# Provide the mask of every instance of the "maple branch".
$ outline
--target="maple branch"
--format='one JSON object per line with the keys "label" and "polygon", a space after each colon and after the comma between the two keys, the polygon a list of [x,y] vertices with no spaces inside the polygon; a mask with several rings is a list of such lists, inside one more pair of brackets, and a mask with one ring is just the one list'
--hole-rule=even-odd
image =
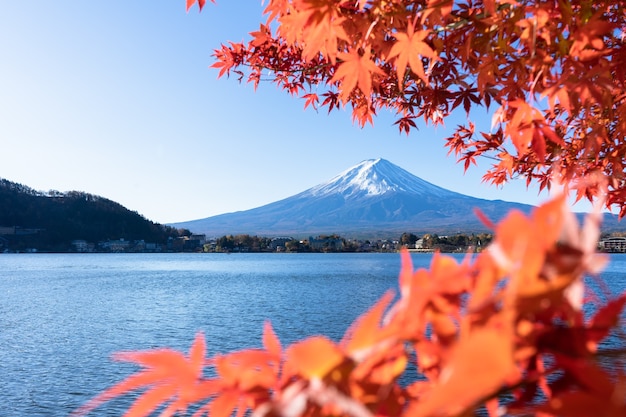
{"label": "maple branch", "polygon": [[[448,32],[452,32],[458,29],[475,24],[476,21],[480,21],[489,17],[486,12],[478,13],[471,19],[463,17],[453,10],[449,13],[456,18],[456,21],[448,24],[444,26],[436,27],[432,29],[434,33]],[[499,3],[496,9],[497,13],[506,9],[511,9],[512,5],[508,3]],[[442,0],[441,2],[434,5],[427,6],[425,10],[432,8],[434,9],[439,8],[443,5],[446,4],[446,0]]]}

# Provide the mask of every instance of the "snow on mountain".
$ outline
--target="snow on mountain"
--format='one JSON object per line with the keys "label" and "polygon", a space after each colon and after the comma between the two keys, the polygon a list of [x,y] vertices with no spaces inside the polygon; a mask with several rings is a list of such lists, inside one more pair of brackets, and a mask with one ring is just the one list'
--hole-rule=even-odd
{"label": "snow on mountain", "polygon": [[300,195],[304,196],[319,197],[325,195],[339,194],[346,198],[379,196],[387,193],[400,192],[419,194],[429,194],[438,196],[442,198],[456,194],[427,182],[386,160],[379,158],[364,161],[346,170],[327,182],[313,187]]}
{"label": "snow on mountain", "polygon": [[474,213],[477,208],[493,221],[499,221],[513,208],[529,213],[533,206],[494,200],[479,199],[447,190],[430,183],[383,159],[373,159],[364,161],[346,170],[330,180],[288,198],[249,210],[219,215],[192,221],[172,224],[176,227],[187,228],[196,233],[203,233],[210,237],[217,237],[230,234],[245,234],[267,236],[307,236],[320,234],[337,233],[345,237],[390,237],[405,232],[442,234],[464,232],[480,232],[489,230],[478,219]]}

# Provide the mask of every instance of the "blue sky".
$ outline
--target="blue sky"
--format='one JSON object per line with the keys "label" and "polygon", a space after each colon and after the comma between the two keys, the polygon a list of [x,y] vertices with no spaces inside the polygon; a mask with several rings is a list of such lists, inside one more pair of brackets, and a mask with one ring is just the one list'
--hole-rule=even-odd
{"label": "blue sky", "polygon": [[[211,53],[227,40],[241,41],[263,21],[261,0],[222,0],[199,13],[196,7],[186,14],[184,0],[158,2],[113,0],[104,2],[0,1],[0,113],[1,177],[39,190],[84,191],[114,200],[152,220],[163,223],[184,221],[261,206],[297,193],[325,181],[362,160],[381,157],[438,186],[477,197],[535,204],[548,198],[534,188],[527,190],[523,180],[514,181],[500,189],[480,182],[489,160],[465,173],[446,152],[443,139],[460,120],[448,119],[445,127],[423,126],[409,136],[399,134],[391,114],[380,114],[373,128],[353,126],[349,109],[331,114],[303,109],[303,101],[281,92],[272,84],[261,84],[256,93],[251,85],[224,78],[218,80]],[[488,126],[491,119],[485,114],[474,122]]]}

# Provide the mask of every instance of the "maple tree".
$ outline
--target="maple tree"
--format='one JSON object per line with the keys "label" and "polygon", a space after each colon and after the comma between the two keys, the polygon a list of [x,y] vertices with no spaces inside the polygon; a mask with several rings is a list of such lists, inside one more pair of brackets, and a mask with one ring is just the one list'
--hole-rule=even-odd
{"label": "maple tree", "polygon": [[[550,0],[415,1],[385,0],[270,0],[265,10],[267,20],[247,43],[230,43],[215,52],[220,76],[232,73],[257,85],[264,70],[270,70],[274,81],[290,93],[305,98],[305,106],[336,108],[349,105],[358,124],[371,123],[378,109],[388,109],[398,114],[398,128],[408,133],[419,116],[438,124],[459,105],[468,113],[474,105],[495,106],[494,133],[476,133],[470,121],[447,140],[451,151],[468,167],[479,155],[494,154],[498,159],[485,178],[498,184],[520,174],[546,188],[554,181],[574,185],[579,195],[597,199],[598,205],[581,226],[567,207],[567,193],[562,193],[527,216],[514,210],[496,226],[479,214],[496,235],[487,249],[460,262],[436,253],[429,269],[414,270],[408,252],[402,252],[398,296],[388,293],[349,328],[340,343],[317,335],[284,347],[268,322],[264,329],[262,349],[248,349],[208,358],[203,334],[197,334],[188,355],[169,349],[121,353],[114,359],[137,363],[142,369],[94,398],[74,414],[86,414],[113,398],[137,390],[143,391],[127,412],[126,416],[167,415],[190,411],[196,416],[228,417],[232,415],[329,417],[334,416],[467,416],[483,405],[491,416],[507,414],[577,417],[626,415],[626,364],[618,358],[608,370],[595,359],[610,331],[621,332],[620,317],[626,304],[626,292],[603,299],[583,284],[586,277],[598,275],[607,259],[596,251],[600,230],[600,205],[616,205],[626,214],[626,187],[623,176],[625,122],[622,32],[626,18],[623,2]],[[409,366],[414,364],[420,376],[406,383],[399,382]],[[204,6],[205,0],[187,0],[187,7]]]}
{"label": "maple tree", "polygon": [[[484,106],[494,113],[492,131],[477,133],[471,121],[459,126],[447,142],[448,149],[468,168],[482,155],[497,160],[484,176],[486,181],[499,185],[515,176],[522,176],[544,188],[556,177],[571,181],[583,178],[596,171],[609,178],[607,206],[618,206],[621,217],[626,213],[626,179],[624,175],[624,157],[626,153],[626,50],[623,40],[626,33],[625,2],[612,0],[408,0],[270,0],[265,9],[267,19],[246,43],[227,43],[215,52],[219,76],[232,75],[258,85],[262,78],[271,80],[289,93],[305,99],[305,107],[335,109],[350,105],[355,122],[361,125],[372,123],[377,111],[384,110],[396,114],[399,130],[408,133],[417,126],[415,120],[422,117],[427,123],[442,123],[453,110],[462,107],[468,114],[473,107]],[[599,191],[584,181],[577,190],[579,197],[593,197]]]}

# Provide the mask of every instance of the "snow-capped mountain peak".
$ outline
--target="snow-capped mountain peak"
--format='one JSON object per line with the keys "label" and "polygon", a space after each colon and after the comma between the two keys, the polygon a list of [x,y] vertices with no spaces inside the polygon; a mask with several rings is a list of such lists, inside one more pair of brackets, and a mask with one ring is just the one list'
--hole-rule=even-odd
{"label": "snow-capped mountain peak", "polygon": [[498,222],[512,207],[528,213],[532,207],[519,204],[479,199],[444,189],[428,182],[383,159],[373,159],[364,161],[346,170],[330,180],[293,196],[259,207],[244,211],[225,214],[173,225],[179,228],[187,228],[195,232],[217,237],[227,234],[241,234],[283,236],[294,235],[298,236],[333,233],[374,236],[379,234],[398,233],[413,231],[434,233],[485,230],[485,226],[474,214],[473,208],[478,208],[490,219]]}
{"label": "snow-capped mountain peak", "polygon": [[310,196],[335,195],[341,195],[345,198],[370,196],[370,197],[393,193],[402,192],[443,196],[449,195],[454,193],[427,182],[382,158],[364,161],[344,171],[327,182],[318,185],[304,192]]}

